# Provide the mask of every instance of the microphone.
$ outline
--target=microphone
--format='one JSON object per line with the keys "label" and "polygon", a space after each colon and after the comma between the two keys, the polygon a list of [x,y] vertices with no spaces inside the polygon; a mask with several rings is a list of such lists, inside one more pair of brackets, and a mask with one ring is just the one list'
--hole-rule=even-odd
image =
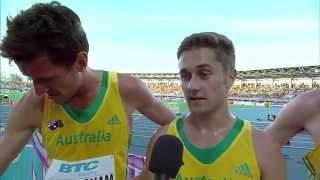
{"label": "microphone", "polygon": [[163,135],[158,138],[153,147],[149,163],[149,170],[155,174],[155,176],[154,180],[168,180],[171,178],[175,178],[177,175],[180,168],[183,164],[182,158],[183,154],[183,146],[181,142],[177,137],[170,135]]}

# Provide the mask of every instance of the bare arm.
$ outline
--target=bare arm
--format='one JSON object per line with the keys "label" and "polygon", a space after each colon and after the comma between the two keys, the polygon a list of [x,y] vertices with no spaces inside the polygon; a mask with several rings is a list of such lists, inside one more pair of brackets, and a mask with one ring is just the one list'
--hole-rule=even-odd
{"label": "bare arm", "polygon": [[154,180],[153,173],[149,171],[149,161],[153,147],[153,146],[157,140],[160,136],[166,134],[168,126],[164,126],[159,129],[158,130],[158,131],[154,133],[150,140],[147,148],[146,157],[146,162],[143,169],[141,173],[138,177],[135,178],[135,180]]}
{"label": "bare arm", "polygon": [[[41,110],[39,106],[41,101],[38,99],[33,99],[33,95],[28,95],[23,97],[19,103],[14,107],[9,117],[8,122],[3,139],[0,142],[0,147],[1,151],[0,156],[0,174],[3,174],[6,169],[10,164],[13,159],[17,156],[24,146],[28,141],[32,134],[34,129],[38,126],[39,118],[41,115]],[[39,104],[35,103],[38,101]]]}
{"label": "bare arm", "polygon": [[269,135],[259,130],[255,129],[253,131],[253,141],[256,153],[256,155],[261,174],[261,180],[283,180],[287,179],[287,172],[286,163],[282,154],[281,153],[281,148],[279,144]]}
{"label": "bare arm", "polygon": [[[276,119],[265,131],[271,135],[282,145],[286,144],[290,138],[305,129],[310,133],[318,134],[320,133],[313,133],[313,129],[311,125],[314,125],[314,120],[316,125],[320,126],[320,118],[319,120],[320,112],[320,90],[318,89],[303,93],[287,104],[287,106],[281,111]],[[314,138],[319,139],[319,136]]]}
{"label": "bare arm", "polygon": [[126,108],[127,114],[130,115],[133,111],[137,110],[144,115],[156,123],[162,125],[167,124],[175,118],[175,114],[157,99],[153,95],[149,88],[145,84],[145,83],[138,79],[134,77],[124,74],[119,74],[119,84],[121,96]]}

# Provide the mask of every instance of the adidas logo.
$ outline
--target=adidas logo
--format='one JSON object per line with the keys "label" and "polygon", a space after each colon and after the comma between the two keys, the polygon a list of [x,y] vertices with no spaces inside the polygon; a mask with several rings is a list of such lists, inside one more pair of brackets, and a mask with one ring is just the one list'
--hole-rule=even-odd
{"label": "adidas logo", "polygon": [[237,175],[241,175],[249,177],[253,177],[253,176],[247,163],[246,162],[242,164],[237,167],[236,166],[235,172]]}
{"label": "adidas logo", "polygon": [[107,123],[110,125],[120,124],[120,121],[117,115],[115,114],[114,113],[110,119],[109,119]]}

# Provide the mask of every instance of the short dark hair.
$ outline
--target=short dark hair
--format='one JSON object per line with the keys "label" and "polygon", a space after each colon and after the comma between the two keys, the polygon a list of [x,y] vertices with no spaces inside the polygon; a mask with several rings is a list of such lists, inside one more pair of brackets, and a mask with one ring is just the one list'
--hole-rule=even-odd
{"label": "short dark hair", "polygon": [[89,52],[89,45],[84,30],[83,30],[79,16],[69,8],[60,4],[59,2],[54,1],[49,3],[37,3],[27,10],[23,10],[13,18],[7,18],[7,35],[4,37],[0,46],[0,54],[4,57],[19,63],[28,61],[38,56],[46,55],[52,63],[68,66],[71,66],[75,61],[79,52],[82,51]]}
{"label": "short dark hair", "polygon": [[235,70],[235,50],[233,44],[231,40],[225,36],[221,34],[213,32],[199,32],[201,33],[196,33],[192,34],[184,39],[181,43],[178,49],[177,54],[177,58],[179,59],[181,55],[184,51],[187,51],[196,48],[206,47],[214,50],[217,56],[217,60],[223,65],[225,71],[226,70]]}

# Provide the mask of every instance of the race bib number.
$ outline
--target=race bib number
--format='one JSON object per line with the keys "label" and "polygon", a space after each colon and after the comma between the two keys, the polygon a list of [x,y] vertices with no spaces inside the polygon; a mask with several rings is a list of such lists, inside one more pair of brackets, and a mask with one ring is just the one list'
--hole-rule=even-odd
{"label": "race bib number", "polygon": [[94,180],[98,179],[107,180],[115,180],[115,167],[114,158],[111,154],[110,156],[99,157],[86,160],[76,161],[53,160],[47,172],[45,180]]}

